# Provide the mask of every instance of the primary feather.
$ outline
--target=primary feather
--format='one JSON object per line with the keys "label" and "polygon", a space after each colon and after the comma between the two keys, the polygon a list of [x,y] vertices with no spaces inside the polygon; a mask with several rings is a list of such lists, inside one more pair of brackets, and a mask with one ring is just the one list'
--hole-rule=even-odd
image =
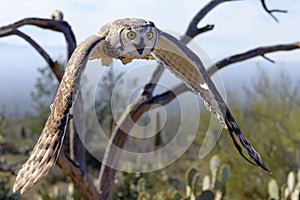
{"label": "primary feather", "polygon": [[[177,76],[186,83],[187,86],[193,91],[201,96],[207,109],[215,116],[223,127],[228,129],[229,132],[235,146],[240,154],[249,162],[262,168],[270,174],[270,171],[264,164],[260,156],[243,134],[235,121],[226,104],[219,93],[217,89],[207,74],[205,69],[201,61],[197,55],[188,48],[188,47],[172,36],[164,32],[160,32],[158,44],[153,53]],[[244,155],[242,147],[247,151],[249,158]]]}

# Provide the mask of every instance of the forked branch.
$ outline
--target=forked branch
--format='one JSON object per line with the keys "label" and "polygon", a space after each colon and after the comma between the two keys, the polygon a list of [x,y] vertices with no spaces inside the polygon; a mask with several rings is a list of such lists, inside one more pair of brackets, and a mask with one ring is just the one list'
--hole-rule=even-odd
{"label": "forked branch", "polygon": [[199,28],[198,29],[198,25],[203,18],[212,10],[217,6],[222,3],[230,1],[231,0],[213,0],[209,2],[208,2],[193,18],[190,22],[188,27],[184,35],[184,36],[181,37],[181,41],[186,44],[192,39],[198,35],[208,31],[213,30],[214,26],[215,25],[206,25],[205,27]]}
{"label": "forked branch", "polygon": [[277,18],[272,14],[276,12],[279,13],[287,13],[287,10],[275,9],[270,9],[272,10],[268,9],[268,8],[266,4],[265,0],[261,0],[262,5],[264,10],[277,22],[279,22]]}
{"label": "forked branch", "polygon": [[288,51],[298,49],[300,48],[300,41],[298,41],[293,43],[281,44],[269,46],[258,47],[242,53],[230,56],[221,60],[217,62],[207,70],[208,74],[211,76],[217,71],[231,64],[253,58],[254,57],[261,56],[265,58],[265,54],[281,51]]}
{"label": "forked branch", "polygon": [[72,53],[76,47],[76,40],[73,32],[70,26],[67,22],[63,21],[39,18],[26,18],[16,22],[0,28],[0,33],[1,31],[10,30],[15,30],[25,25],[31,25],[36,26],[40,28],[46,29],[63,33],[65,37],[67,46],[67,57],[70,58]]}

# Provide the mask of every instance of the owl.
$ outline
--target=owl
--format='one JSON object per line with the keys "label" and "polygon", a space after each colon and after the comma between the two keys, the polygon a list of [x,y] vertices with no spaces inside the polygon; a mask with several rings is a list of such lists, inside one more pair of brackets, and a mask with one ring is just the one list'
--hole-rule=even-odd
{"label": "owl", "polygon": [[[82,42],[75,50],[66,66],[64,74],[53,103],[51,112],[39,138],[29,158],[24,164],[18,174],[14,186],[14,192],[19,191],[22,193],[27,190],[49,172],[49,171],[55,164],[61,148],[63,141],[69,116],[69,112],[75,100],[78,93],[81,77],[88,60],[100,59],[103,66],[108,66],[112,63],[113,59],[120,59],[124,65],[135,59],[154,59],[159,61],[179,78],[196,94],[201,96],[207,109],[215,116],[223,127],[227,129],[237,150],[246,160],[255,165],[262,167],[265,171],[270,172],[263,163],[261,158],[243,134],[234,119],[228,108],[214,84],[207,74],[205,69],[199,57],[184,44],[172,36],[158,29],[153,22],[135,18],[125,18],[114,21],[103,26],[97,34],[92,35]],[[248,157],[243,152],[243,148],[247,151]]]}

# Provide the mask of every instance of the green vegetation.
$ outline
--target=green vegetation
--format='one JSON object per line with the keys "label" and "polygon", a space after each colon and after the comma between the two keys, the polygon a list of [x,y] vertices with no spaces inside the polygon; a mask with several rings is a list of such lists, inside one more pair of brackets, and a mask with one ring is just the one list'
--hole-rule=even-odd
{"label": "green vegetation", "polygon": [[185,173],[185,188],[181,189],[178,185],[182,180],[170,177],[165,170],[161,170],[160,173],[155,173],[153,177],[151,173],[144,174],[138,173],[134,174],[124,173],[117,178],[118,183],[114,193],[115,195],[114,199],[133,199],[144,200],[151,199],[160,200],[176,199],[180,200],[185,199],[193,200],[216,199],[222,199],[222,197],[225,193],[225,184],[227,183],[229,170],[228,166],[222,165],[218,156],[213,156],[210,162],[210,175],[201,176],[196,166],[189,168]]}

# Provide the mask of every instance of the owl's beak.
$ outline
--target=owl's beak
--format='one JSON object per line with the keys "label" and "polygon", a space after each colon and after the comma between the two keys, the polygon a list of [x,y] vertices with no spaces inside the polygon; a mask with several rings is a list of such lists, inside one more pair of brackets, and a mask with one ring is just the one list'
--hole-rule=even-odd
{"label": "owl's beak", "polygon": [[138,44],[134,44],[135,47],[137,51],[140,55],[142,55],[145,47],[144,40],[142,37],[140,41]]}
{"label": "owl's beak", "polygon": [[142,48],[136,47],[138,53],[141,55],[143,54],[144,48]]}

